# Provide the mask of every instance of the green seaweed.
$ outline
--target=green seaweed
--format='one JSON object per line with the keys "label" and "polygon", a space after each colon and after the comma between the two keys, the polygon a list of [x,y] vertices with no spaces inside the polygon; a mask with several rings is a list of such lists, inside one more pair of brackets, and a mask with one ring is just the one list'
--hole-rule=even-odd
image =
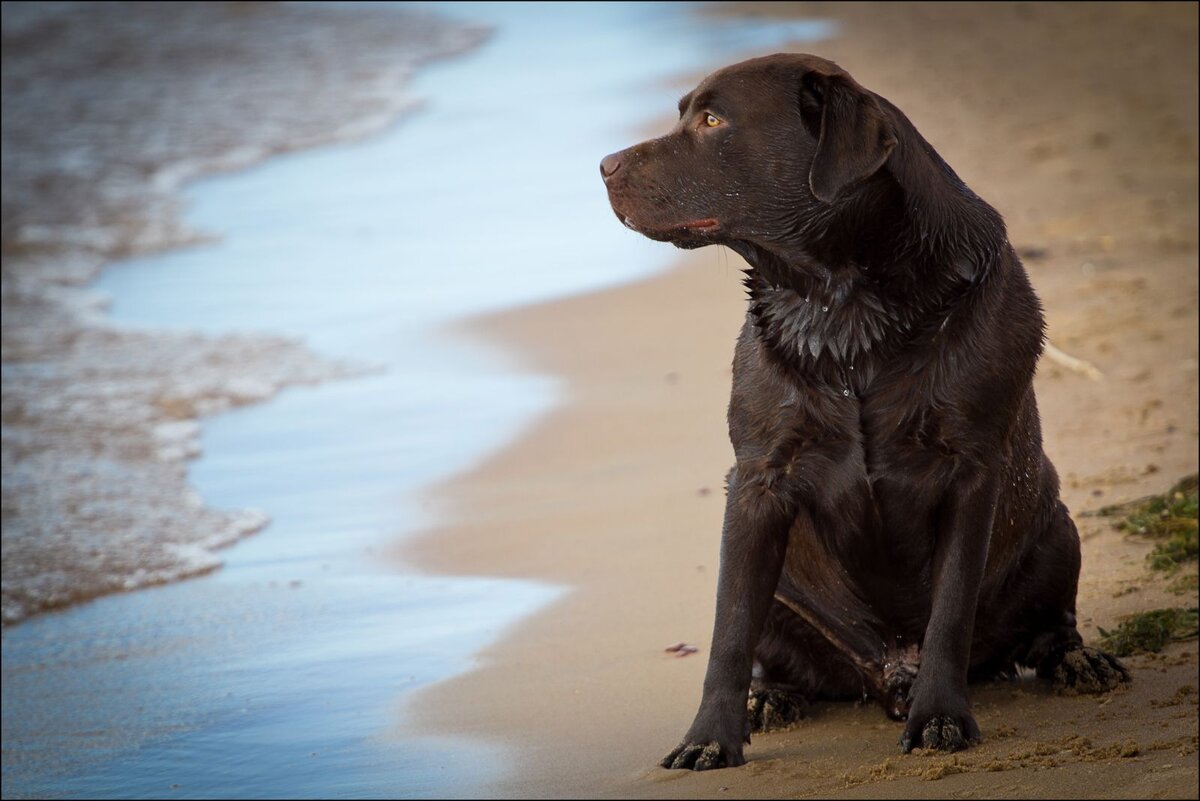
{"label": "green seaweed", "polygon": [[1134,654],[1160,651],[1168,642],[1196,636],[1198,632],[1198,609],[1194,607],[1158,609],[1126,616],[1115,630],[1110,632],[1100,627],[1101,643],[1102,647],[1117,656],[1128,656]]}
{"label": "green seaweed", "polygon": [[1195,573],[1190,573],[1179,576],[1172,581],[1168,587],[1169,591],[1175,594],[1196,594],[1200,587],[1200,577]]}
{"label": "green seaweed", "polygon": [[1155,547],[1146,558],[1153,569],[1164,571],[1174,571],[1182,564],[1196,561],[1200,552],[1198,545],[1198,476],[1194,474],[1182,479],[1164,494],[1147,497],[1123,504],[1108,506],[1099,510],[1100,515],[1122,518],[1115,523],[1119,530],[1147,537],[1156,541]]}

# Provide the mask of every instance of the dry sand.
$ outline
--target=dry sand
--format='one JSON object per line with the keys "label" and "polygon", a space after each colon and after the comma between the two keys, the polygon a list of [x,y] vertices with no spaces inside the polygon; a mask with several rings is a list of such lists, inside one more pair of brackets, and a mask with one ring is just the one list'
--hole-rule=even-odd
{"label": "dry sand", "polygon": [[[696,774],[652,767],[683,733],[695,710],[710,639],[724,475],[732,460],[724,421],[733,341],[743,314],[738,256],[709,248],[686,257],[672,273],[635,285],[474,321],[468,334],[509,343],[533,368],[566,377],[568,402],[518,443],[435,494],[449,524],[404,551],[403,558],[435,571],[543,579],[571,586],[575,591],[481,655],[478,670],[435,687],[418,699],[416,712],[434,732],[481,737],[512,746],[513,770],[495,794],[532,796],[886,796],[1195,797],[1197,793],[1196,641],[1173,645],[1159,657],[1133,657],[1134,687],[1102,698],[1057,696],[1036,682],[980,686],[971,696],[987,742],[958,756],[898,755],[899,727],[873,705],[829,704],[791,732],[756,736],[744,768]],[[1149,545],[1122,536],[1101,519],[1078,515],[1102,504],[1162,490],[1197,466],[1197,17],[1195,5],[766,5],[736,10],[838,19],[843,35],[807,49],[837,60],[863,83],[897,103],[973,189],[1002,211],[1047,310],[1051,338],[1061,349],[1095,364],[1104,375],[1096,381],[1044,360],[1036,382],[1048,452],[1062,474],[1064,498],[1079,520],[1085,553],[1078,606],[1085,640],[1129,612],[1196,601],[1167,592],[1167,581],[1144,567]],[[699,654],[675,659],[663,647],[680,640],[699,645]]]}

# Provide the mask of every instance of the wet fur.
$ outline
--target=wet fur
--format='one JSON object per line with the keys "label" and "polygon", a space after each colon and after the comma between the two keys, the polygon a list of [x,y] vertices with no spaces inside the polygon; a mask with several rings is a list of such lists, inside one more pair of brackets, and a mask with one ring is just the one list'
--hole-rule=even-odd
{"label": "wet fur", "polygon": [[[967,680],[1013,674],[1024,665],[1048,677],[1081,642],[1074,620],[1080,539],[1059,494],[1058,476],[1044,453],[1032,380],[1043,342],[1042,310],[998,213],[967,188],[900,111],[822,58],[782,54],[737,65],[712,75],[681,101],[681,122],[671,134],[610,156],[602,168],[615,212],[631,228],[686,248],[723,243],[745,257],[748,309],[734,356],[729,428],[737,462],[729,474],[713,645],[701,708],[685,739],[662,763],[668,767],[706,768],[740,764],[748,736],[745,704],[754,666],[756,691],[782,688],[799,699],[875,697],[894,718],[907,718],[903,747],[964,747],[981,736],[968,708]],[[727,130],[706,130],[693,120],[711,109]],[[681,224],[706,217],[721,221],[717,230],[697,232]]]}

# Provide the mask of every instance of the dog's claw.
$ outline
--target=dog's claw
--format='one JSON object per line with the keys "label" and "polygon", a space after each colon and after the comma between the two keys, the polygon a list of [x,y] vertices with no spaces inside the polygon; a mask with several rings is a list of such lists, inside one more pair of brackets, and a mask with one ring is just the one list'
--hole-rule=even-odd
{"label": "dog's claw", "polygon": [[704,743],[684,743],[678,746],[661,761],[660,766],[665,768],[700,771],[737,766],[745,763],[740,754],[736,754],[714,741]]}
{"label": "dog's claw", "polygon": [[961,719],[951,715],[935,715],[927,720],[920,727],[913,725],[913,720],[905,729],[900,740],[900,746],[903,753],[909,753],[916,748],[923,748],[947,751],[960,751],[982,741],[977,726],[970,717]]}
{"label": "dog's claw", "polygon": [[1090,694],[1107,692],[1132,681],[1128,671],[1118,659],[1100,650],[1082,646],[1067,651],[1060,662],[1055,668],[1052,679],[1055,684],[1061,688],[1079,693]]}
{"label": "dog's claw", "polygon": [[804,717],[807,711],[807,700],[800,695],[780,689],[769,688],[752,690],[748,696],[747,708],[750,731],[757,733],[783,730],[789,728]]}
{"label": "dog's claw", "polygon": [[721,766],[722,760],[719,745],[715,742],[702,745],[695,744],[682,746],[668,756],[662,763],[663,767],[675,769],[705,770]]}

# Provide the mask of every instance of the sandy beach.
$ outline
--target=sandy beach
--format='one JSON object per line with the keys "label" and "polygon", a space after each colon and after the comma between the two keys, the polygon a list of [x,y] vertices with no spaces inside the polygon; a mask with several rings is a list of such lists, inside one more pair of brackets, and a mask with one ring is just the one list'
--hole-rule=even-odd
{"label": "sandy beach", "polygon": [[[1036,379],[1045,439],[1083,538],[1080,627],[1091,644],[1130,613],[1196,605],[1196,561],[1170,573],[1149,570],[1150,540],[1118,531],[1099,508],[1163,491],[1197,468],[1197,23],[1194,5],[1022,4],[452,5],[433,10],[375,4],[4,4],[3,151],[3,795],[7,797],[1197,797],[1197,638],[1129,659],[1134,685],[1101,697],[1062,696],[1032,680],[974,687],[971,700],[987,741],[964,754],[899,756],[899,729],[873,704],[820,704],[793,730],[754,737],[745,768],[698,774],[656,768],[694,715],[710,645],[724,476],[732,460],[725,420],[733,342],[744,313],[740,257],[717,247],[684,254],[625,231],[609,212],[596,166],[603,154],[669,128],[678,97],[707,72],[771,44],[830,57],[902,108],[968,184],[1003,214],[1047,311],[1051,342],[1088,369],[1046,358]],[[681,659],[663,649],[680,641],[699,649]]]}
{"label": "sandy beach", "polygon": [[[872,705],[824,704],[793,731],[756,736],[744,768],[695,774],[653,767],[685,731],[698,701],[711,630],[724,476],[732,460],[724,421],[733,341],[744,312],[739,257],[714,248],[681,257],[673,272],[638,284],[474,320],[454,334],[504,342],[528,368],[565,378],[567,401],[516,444],[436,491],[433,502],[448,522],[397,555],[432,572],[539,579],[573,588],[564,599],[521,625],[479,656],[479,669],[422,692],[411,709],[431,731],[505,744],[514,760],[494,795],[556,797],[894,797],[1195,797],[1197,792],[1196,639],[1127,661],[1136,677],[1132,688],[1099,698],[1060,696],[1033,681],[975,687],[971,698],[986,742],[962,755],[898,755],[899,728]],[[1082,634],[1090,643],[1127,613],[1195,603],[1195,592],[1178,596],[1144,563],[1151,546],[1086,513],[1104,505],[1162,491],[1197,467],[1197,19],[1192,5],[741,4],[735,12],[827,18],[842,25],[837,38],[801,48],[836,60],[862,83],[896,103],[973,189],[1001,212],[1045,306],[1052,343],[1101,371],[1096,379],[1043,359],[1036,385],[1048,452],[1063,478],[1063,494],[1081,529],[1083,565],[1078,602]],[[662,650],[678,640],[697,645],[700,653],[679,659]],[[690,88],[698,76],[680,76],[680,90]]]}

